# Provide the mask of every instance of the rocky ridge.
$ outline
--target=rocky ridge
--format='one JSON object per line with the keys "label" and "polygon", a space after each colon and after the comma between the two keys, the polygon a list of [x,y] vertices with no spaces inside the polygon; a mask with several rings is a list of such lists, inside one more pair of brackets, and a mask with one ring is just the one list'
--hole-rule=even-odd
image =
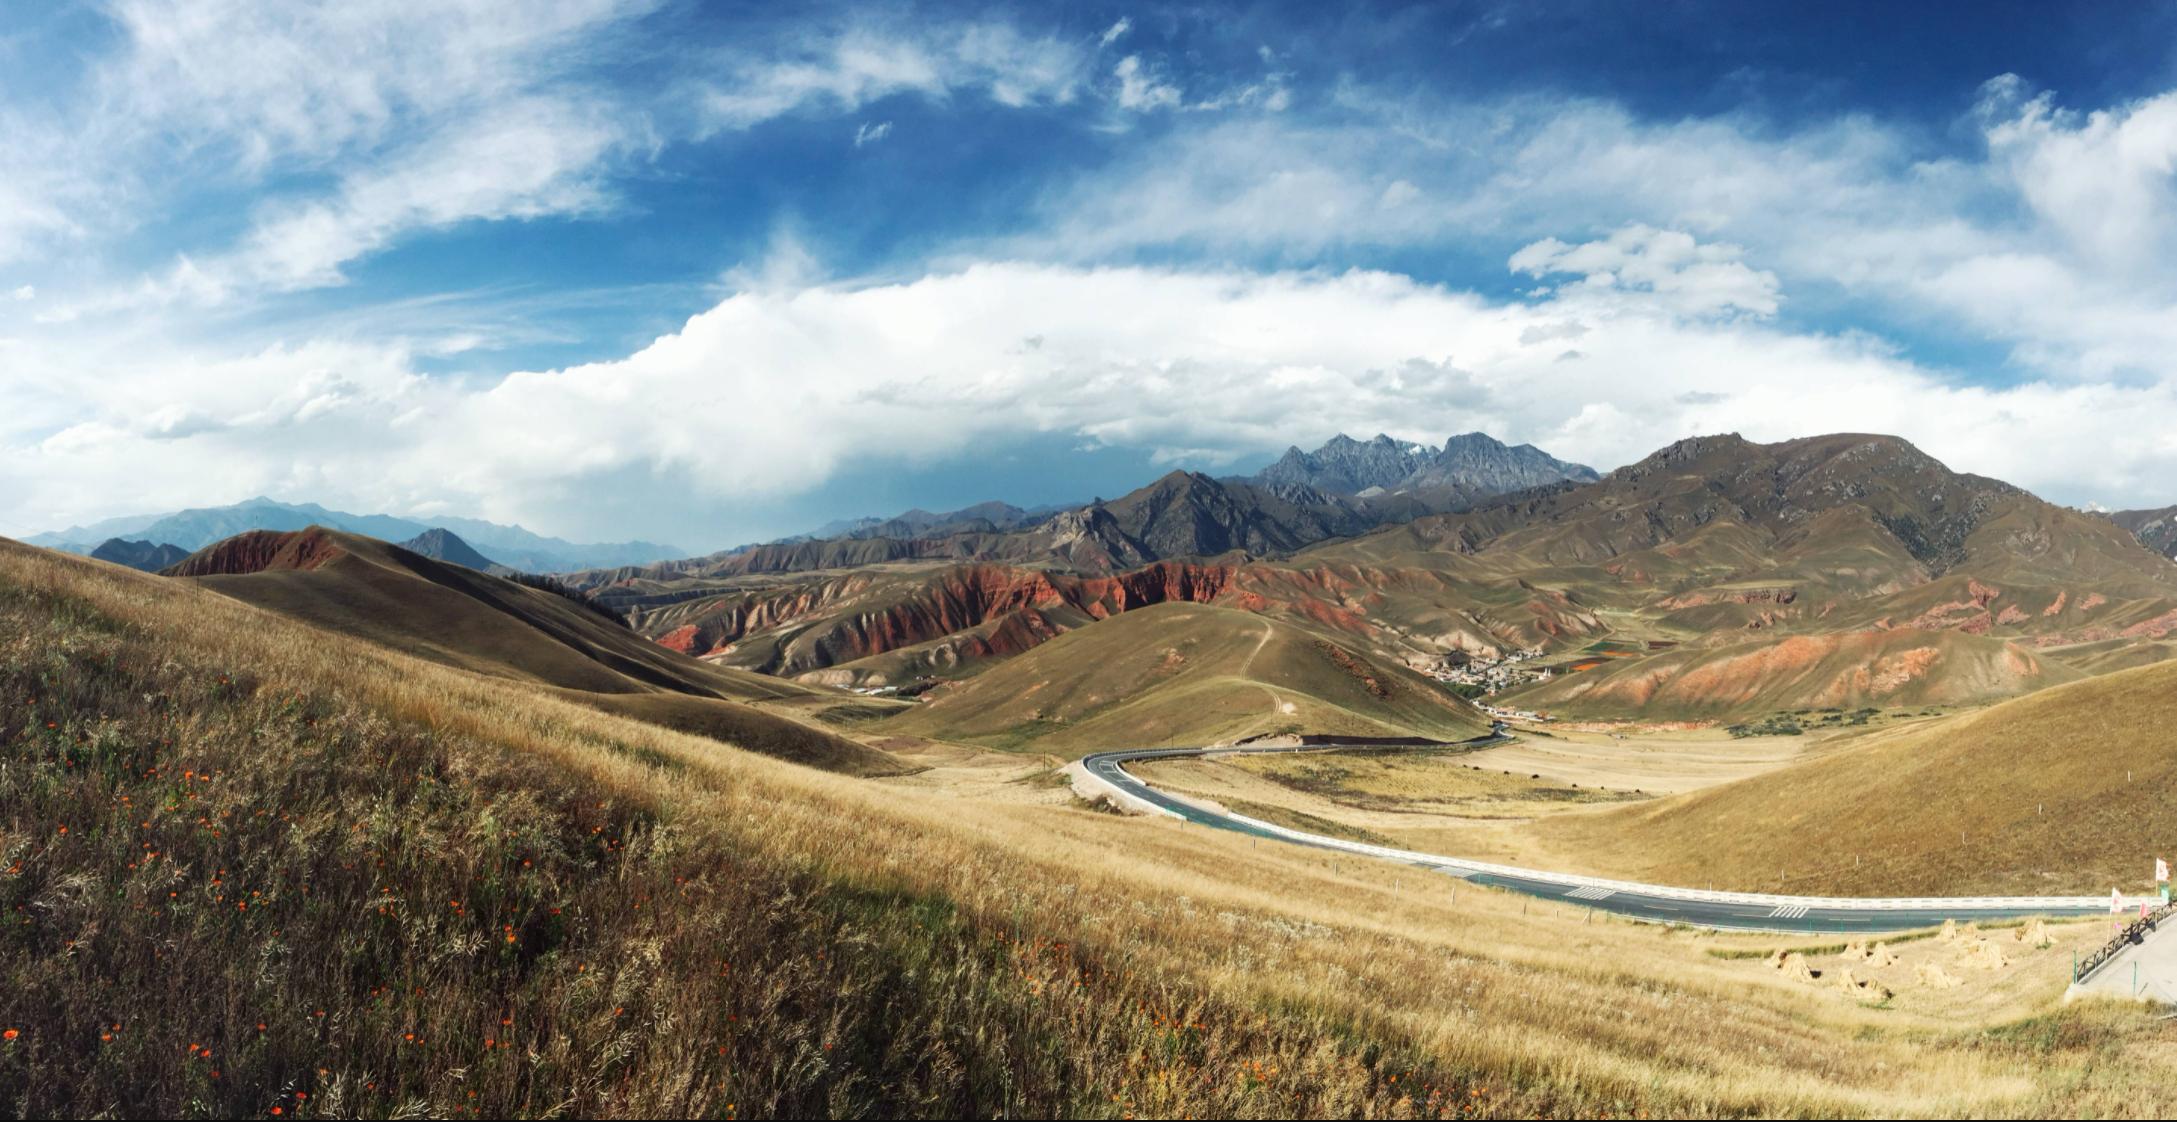
{"label": "rocky ridge", "polygon": [[1354,495],[1407,492],[1438,492],[1445,509],[1481,498],[1565,480],[1590,483],[1599,477],[1593,468],[1558,460],[1530,444],[1508,446],[1479,431],[1451,437],[1440,451],[1380,434],[1365,443],[1340,434],[1310,453],[1295,446],[1249,481],[1259,486],[1297,484],[1335,493]]}

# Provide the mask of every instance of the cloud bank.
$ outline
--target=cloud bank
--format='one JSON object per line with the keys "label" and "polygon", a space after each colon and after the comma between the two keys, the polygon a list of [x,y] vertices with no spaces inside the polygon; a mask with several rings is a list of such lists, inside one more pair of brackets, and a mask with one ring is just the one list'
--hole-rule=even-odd
{"label": "cloud bank", "polygon": [[1689,433],[1735,431],[1760,441],[1827,431],[1903,432],[1954,465],[2060,493],[2153,494],[2177,463],[2177,406],[2162,388],[2035,381],[1999,389],[1946,384],[1867,338],[1781,331],[1763,311],[1775,284],[1686,233],[1641,229],[1578,245],[1539,242],[1514,256],[1516,267],[1560,284],[1534,300],[1496,301],[1382,272],[1274,273],[993,263],[898,284],[793,286],[739,292],[627,358],[464,386],[418,376],[399,353],[329,347],[277,349],[188,371],[148,370],[111,394],[98,419],[67,427],[16,458],[20,484],[54,507],[125,479],[168,478],[173,494],[143,494],[142,503],[182,502],[212,482],[248,492],[303,488],[361,506],[462,508],[554,527],[567,519],[550,501],[598,478],[674,479],[713,503],[756,503],[805,491],[840,471],[877,464],[925,465],[1025,441],[1087,441],[1152,448],[1170,464],[1228,467],[1255,450],[1316,441],[1332,431],[1429,439],[1476,428],[1608,468]]}

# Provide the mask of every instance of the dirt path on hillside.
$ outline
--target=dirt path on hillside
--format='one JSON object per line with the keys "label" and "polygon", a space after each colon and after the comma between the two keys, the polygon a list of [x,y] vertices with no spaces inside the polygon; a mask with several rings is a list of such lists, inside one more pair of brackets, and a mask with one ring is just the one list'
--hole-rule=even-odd
{"label": "dirt path on hillside", "polygon": [[[1270,712],[1262,719],[1234,734],[1222,743],[1235,743],[1253,735],[1267,724],[1297,711],[1296,707],[1284,701],[1274,688],[1266,684],[1257,684],[1270,697]],[[1274,625],[1265,620],[1263,634],[1244,660],[1237,676],[1245,680],[1251,669],[1253,662],[1274,635]]]}

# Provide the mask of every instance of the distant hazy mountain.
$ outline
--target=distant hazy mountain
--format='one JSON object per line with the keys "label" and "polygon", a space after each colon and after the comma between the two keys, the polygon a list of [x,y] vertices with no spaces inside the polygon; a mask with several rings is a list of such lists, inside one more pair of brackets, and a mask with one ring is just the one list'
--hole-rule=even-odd
{"label": "distant hazy mountain", "polygon": [[171,544],[155,544],[150,541],[130,541],[115,537],[107,540],[89,553],[91,557],[148,572],[154,572],[173,564],[188,556],[189,551]]}
{"label": "distant hazy mountain", "polygon": [[497,563],[479,553],[458,536],[442,528],[434,528],[412,539],[398,543],[400,547],[421,555],[480,571],[509,568]]}
{"label": "distant hazy mountain", "polygon": [[880,538],[899,540],[946,537],[958,534],[1004,532],[1035,525],[1048,520],[1064,508],[1048,506],[1024,509],[999,501],[988,501],[954,511],[937,513],[917,508],[889,518],[868,517],[830,522],[807,534],[784,538],[768,544],[789,544],[812,541],[865,540]]}
{"label": "distant hazy mountain", "polygon": [[[931,524],[919,530],[904,517],[887,522],[903,531],[897,534],[844,534],[824,539],[789,540],[727,550],[701,558],[572,574],[567,580],[578,589],[595,590],[621,581],[848,568],[902,560],[1001,561],[1055,566],[1082,571],[1111,571],[1176,557],[1207,557],[1238,551],[1259,556],[1289,553],[1329,539],[1362,534],[1387,523],[1405,522],[1443,509],[1407,494],[1362,496],[1336,494],[1300,484],[1255,485],[1235,479],[1219,480],[1200,473],[1177,471],[1119,498],[1055,512],[1022,511],[1014,529],[998,528],[987,518]],[[612,603],[637,602],[613,592]]]}
{"label": "distant hazy mountain", "polygon": [[86,554],[92,550],[85,543],[123,535],[174,544],[190,552],[249,530],[293,531],[316,525],[391,541],[406,541],[437,527],[453,531],[475,547],[487,550],[503,565],[536,573],[642,564],[684,555],[677,547],[646,542],[583,544],[537,535],[518,526],[508,527],[474,519],[442,518],[420,521],[385,515],[361,515],[329,510],[315,503],[289,504],[260,497],[230,506],[192,509],[167,514],[130,516],[24,538],[25,543]]}
{"label": "distant hazy mountain", "polygon": [[1311,454],[1295,446],[1249,481],[1259,486],[1298,484],[1341,494],[1358,495],[1380,490],[1387,493],[1442,491],[1447,505],[1566,480],[1591,483],[1600,477],[1592,468],[1559,460],[1530,444],[1510,447],[1478,431],[1450,438],[1440,451],[1380,434],[1365,443],[1339,434]]}

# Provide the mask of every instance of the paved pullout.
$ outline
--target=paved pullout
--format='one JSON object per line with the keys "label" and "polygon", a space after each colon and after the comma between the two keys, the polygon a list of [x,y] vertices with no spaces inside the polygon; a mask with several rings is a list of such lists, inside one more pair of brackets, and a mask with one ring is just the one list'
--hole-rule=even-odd
{"label": "paved pullout", "polygon": [[[1684,889],[1520,868],[1376,846],[1302,832],[1240,815],[1216,811],[1161,792],[1125,771],[1123,764],[1136,761],[1218,755],[1324,751],[1337,745],[1299,747],[1158,749],[1094,753],[1079,760],[1079,769],[1097,785],[1111,788],[1127,804],[1207,826],[1304,845],[1394,861],[1567,904],[1645,919],[1713,928],[1820,933],[1895,931],[1938,925],[1946,920],[1987,921],[2038,915],[2056,917],[2108,912],[2108,897],[1821,898]],[[1477,748],[1513,739],[1500,731],[1457,746]]]}

